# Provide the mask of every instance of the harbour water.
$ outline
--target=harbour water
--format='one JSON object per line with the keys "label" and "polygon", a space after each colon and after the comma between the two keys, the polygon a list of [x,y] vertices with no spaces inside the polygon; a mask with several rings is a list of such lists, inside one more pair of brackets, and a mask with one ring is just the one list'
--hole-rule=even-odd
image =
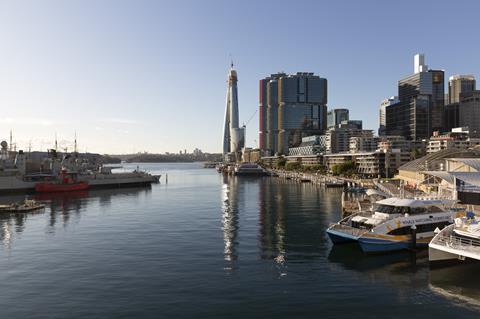
{"label": "harbour water", "polygon": [[[408,252],[366,257],[354,246],[332,247],[325,233],[327,226],[341,217],[341,190],[273,178],[225,178],[212,169],[204,169],[200,163],[187,164],[140,164],[154,174],[168,174],[168,181],[145,188],[102,190],[42,197],[47,203],[46,211],[30,214],[0,216],[0,283],[0,318],[286,318],[312,317],[335,318],[478,318],[480,314],[480,266],[474,265],[435,270],[429,270],[426,252],[417,254],[416,258]],[[23,196],[0,196],[0,203],[23,199]]]}

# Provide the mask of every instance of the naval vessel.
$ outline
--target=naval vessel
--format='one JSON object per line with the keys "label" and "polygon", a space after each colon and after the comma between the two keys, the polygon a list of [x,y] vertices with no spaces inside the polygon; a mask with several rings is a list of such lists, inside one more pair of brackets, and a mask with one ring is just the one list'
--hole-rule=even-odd
{"label": "naval vessel", "polygon": [[14,152],[8,149],[8,144],[4,141],[0,143],[0,192],[34,191],[37,183],[57,180],[61,171],[66,171],[70,174],[75,175],[77,180],[87,182],[90,188],[109,187],[136,186],[150,185],[159,182],[160,175],[153,175],[137,169],[132,172],[124,172],[120,173],[112,172],[116,167],[111,167],[83,158],[76,153],[59,156],[55,149],[49,150],[48,156],[40,160],[32,160],[22,151]]}

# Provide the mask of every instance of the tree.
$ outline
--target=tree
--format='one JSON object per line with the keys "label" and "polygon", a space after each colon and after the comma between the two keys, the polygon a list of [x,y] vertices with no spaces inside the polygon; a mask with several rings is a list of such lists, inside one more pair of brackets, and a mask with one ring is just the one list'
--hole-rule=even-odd
{"label": "tree", "polygon": [[290,163],[286,163],[285,168],[285,169],[290,171],[295,170],[299,170],[303,167],[302,166],[300,162],[288,162]]}
{"label": "tree", "polygon": [[343,175],[348,176],[352,175],[356,173],[356,167],[354,162],[352,161],[346,161],[346,162],[339,164],[335,165],[332,167],[332,171],[333,175]]}
{"label": "tree", "polygon": [[279,159],[278,158],[277,164],[277,168],[284,168],[286,164],[287,160],[283,157]]}

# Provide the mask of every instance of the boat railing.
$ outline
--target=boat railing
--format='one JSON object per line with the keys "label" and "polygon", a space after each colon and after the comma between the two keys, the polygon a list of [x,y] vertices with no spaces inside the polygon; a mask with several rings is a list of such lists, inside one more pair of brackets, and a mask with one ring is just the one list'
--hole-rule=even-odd
{"label": "boat railing", "polygon": [[445,246],[449,248],[468,251],[473,251],[480,252],[480,239],[469,238],[457,236],[452,232],[448,235],[439,234],[432,239],[432,244],[435,244]]}
{"label": "boat railing", "polygon": [[364,234],[365,233],[370,231],[369,229],[363,228],[356,228],[346,225],[338,223],[336,224],[332,224],[330,228],[330,229],[340,231],[358,237]]}

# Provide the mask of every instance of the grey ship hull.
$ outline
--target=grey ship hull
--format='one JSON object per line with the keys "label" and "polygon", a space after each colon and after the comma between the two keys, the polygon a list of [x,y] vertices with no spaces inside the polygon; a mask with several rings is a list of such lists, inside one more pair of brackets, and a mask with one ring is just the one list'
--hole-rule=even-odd
{"label": "grey ship hull", "polygon": [[[79,175],[78,178],[81,181],[87,181],[91,188],[99,188],[103,187],[106,188],[110,187],[112,188],[125,186],[148,185],[158,182],[159,178],[160,177],[147,174],[139,173],[121,173],[107,174],[95,173],[97,174]],[[27,181],[20,175],[15,175],[11,176],[0,176],[0,193],[11,192],[26,192],[35,190],[35,185],[39,181]]]}

